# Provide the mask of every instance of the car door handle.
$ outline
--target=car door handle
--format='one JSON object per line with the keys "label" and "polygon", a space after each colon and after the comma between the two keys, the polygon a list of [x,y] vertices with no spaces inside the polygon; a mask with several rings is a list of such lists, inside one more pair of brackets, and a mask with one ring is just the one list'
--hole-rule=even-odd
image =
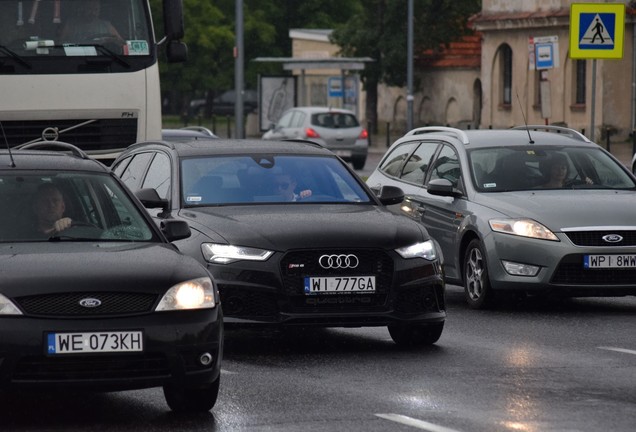
{"label": "car door handle", "polygon": [[425,206],[419,205],[413,209],[414,215],[415,216],[420,217],[424,215],[426,210]]}

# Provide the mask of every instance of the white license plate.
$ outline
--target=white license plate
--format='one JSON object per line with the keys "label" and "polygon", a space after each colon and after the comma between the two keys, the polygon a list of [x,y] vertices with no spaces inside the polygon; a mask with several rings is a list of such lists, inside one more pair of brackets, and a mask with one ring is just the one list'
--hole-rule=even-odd
{"label": "white license plate", "polygon": [[343,157],[347,158],[352,156],[352,151],[348,150],[335,150],[335,154],[341,157]]}
{"label": "white license plate", "polygon": [[376,289],[376,283],[375,276],[350,276],[346,277],[304,277],[304,290],[305,294],[317,294],[324,293],[328,294],[343,293],[374,293]]}
{"label": "white license plate", "polygon": [[585,255],[583,264],[585,269],[606,268],[636,268],[636,255],[632,254],[626,254],[624,255]]}
{"label": "white license plate", "polygon": [[52,355],[61,354],[102,353],[123,352],[139,352],[143,351],[143,335],[142,331],[109,331],[110,332],[62,333],[51,333],[47,334],[47,352]]}

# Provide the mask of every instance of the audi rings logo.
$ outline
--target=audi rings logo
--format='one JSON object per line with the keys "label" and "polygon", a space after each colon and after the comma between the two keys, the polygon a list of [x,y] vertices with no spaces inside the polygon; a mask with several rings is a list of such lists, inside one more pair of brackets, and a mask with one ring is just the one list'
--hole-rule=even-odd
{"label": "audi rings logo", "polygon": [[350,254],[342,254],[338,255],[322,255],[319,259],[319,263],[322,268],[327,269],[352,269],[356,268],[359,264],[359,260],[356,255]]}

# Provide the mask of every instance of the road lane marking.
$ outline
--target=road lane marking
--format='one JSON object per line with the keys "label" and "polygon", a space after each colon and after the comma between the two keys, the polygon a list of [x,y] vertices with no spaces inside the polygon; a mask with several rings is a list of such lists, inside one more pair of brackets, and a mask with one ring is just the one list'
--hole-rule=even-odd
{"label": "road lane marking", "polygon": [[374,414],[378,417],[388,420],[403,424],[409,426],[415,427],[419,429],[431,432],[459,432],[459,431],[441,426],[431,423],[402,415],[389,413],[387,414]]}
{"label": "road lane marking", "polygon": [[636,355],[636,350],[632,350],[620,348],[612,347],[605,347],[601,346],[596,348],[606,350],[612,351]]}

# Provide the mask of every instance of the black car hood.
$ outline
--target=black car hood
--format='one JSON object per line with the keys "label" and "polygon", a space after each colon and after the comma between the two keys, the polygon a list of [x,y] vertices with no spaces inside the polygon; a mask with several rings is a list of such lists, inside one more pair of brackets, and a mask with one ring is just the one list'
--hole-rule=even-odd
{"label": "black car hood", "polygon": [[415,222],[405,217],[393,214],[383,207],[361,204],[335,204],[331,205],[295,204],[243,206],[221,206],[182,210],[180,214],[190,224],[192,229],[200,231],[215,242],[225,241],[230,244],[260,248],[279,251],[300,248],[341,247],[380,247],[391,249],[406,246],[429,239],[425,229]]}
{"label": "black car hood", "polygon": [[119,291],[154,293],[162,293],[177,283],[190,279],[209,275],[206,270],[191,258],[176,252],[170,244],[139,244],[56,242],[49,243],[34,242],[30,243],[0,243],[0,292],[10,297],[45,293]]}

